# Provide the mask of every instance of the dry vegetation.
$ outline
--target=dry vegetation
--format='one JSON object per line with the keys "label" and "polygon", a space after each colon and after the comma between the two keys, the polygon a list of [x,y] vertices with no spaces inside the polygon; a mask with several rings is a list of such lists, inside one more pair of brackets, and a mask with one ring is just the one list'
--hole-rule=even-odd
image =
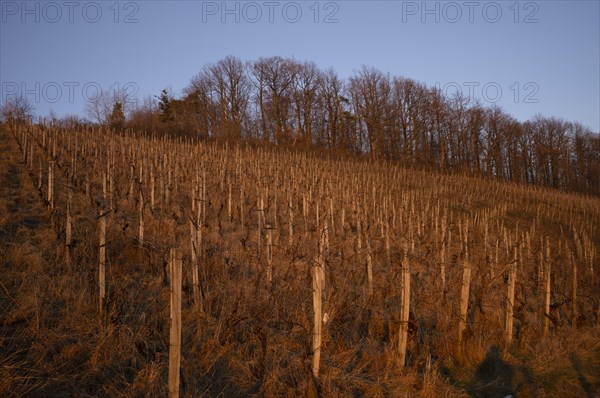
{"label": "dry vegetation", "polygon": [[[169,250],[177,247],[183,254],[181,396],[190,396],[410,396],[595,396],[600,390],[600,302],[598,264],[600,241],[600,199],[474,178],[411,170],[383,162],[332,159],[278,149],[120,135],[99,129],[66,130],[36,126],[1,128],[0,223],[0,396],[167,396],[169,341]],[[106,222],[105,300],[99,301],[100,223]],[[315,374],[313,333],[317,300],[323,311],[319,371]],[[320,271],[324,275],[322,300],[313,295],[314,279]],[[50,170],[54,170],[52,195],[48,194]]]}

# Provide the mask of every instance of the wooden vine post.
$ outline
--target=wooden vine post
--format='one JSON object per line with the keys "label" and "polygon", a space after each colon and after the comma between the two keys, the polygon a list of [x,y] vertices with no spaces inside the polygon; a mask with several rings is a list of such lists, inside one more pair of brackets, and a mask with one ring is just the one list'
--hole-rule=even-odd
{"label": "wooden vine post", "polygon": [[43,198],[43,167],[41,158],[39,158],[38,178],[38,180],[37,189],[41,197]]}
{"label": "wooden vine post", "polygon": [[228,221],[231,222],[233,221],[232,202],[232,184],[230,179],[228,182],[228,197],[227,201],[228,213]]}
{"label": "wooden vine post", "polygon": [[262,196],[259,196],[259,198],[257,198],[257,226],[258,224],[257,231],[257,257],[260,261],[261,257],[262,251],[261,245],[262,231],[262,225],[263,219],[262,215],[263,207],[263,201]]}
{"label": "wooden vine post", "polygon": [[54,209],[54,161],[50,161],[49,163],[48,170],[48,190],[47,194],[48,210],[52,212]]}
{"label": "wooden vine post", "polygon": [[272,282],[273,272],[273,249],[272,232],[273,228],[268,224],[266,227],[267,230],[266,255],[267,264],[266,275],[267,284],[270,286]]}
{"label": "wooden vine post", "polygon": [[139,199],[139,229],[138,233],[139,241],[139,246],[142,247],[144,246],[144,205],[145,207],[143,193],[141,188],[140,186]]}
{"label": "wooden vine post", "polygon": [[399,364],[403,368],[406,362],[406,357],[408,336],[410,305],[410,269],[408,251],[409,245],[405,243],[404,246],[404,251],[402,263],[401,278],[402,288],[400,298],[400,319],[399,342],[398,346]]}
{"label": "wooden vine post", "polygon": [[313,318],[314,324],[312,343],[313,358],[312,359],[312,372],[315,379],[318,379],[320,363],[321,346],[322,338],[322,322],[323,318],[322,309],[322,302],[325,278],[324,265],[324,257],[323,253],[324,247],[324,232],[323,228],[320,232],[319,249],[318,260],[313,262],[312,273],[313,304],[314,316]]}
{"label": "wooden vine post", "polygon": [[106,261],[106,215],[100,210],[99,223],[100,223],[99,230],[99,276],[99,313],[102,318],[104,310],[105,290],[105,283]]}
{"label": "wooden vine post", "polygon": [[577,264],[575,260],[574,255],[567,249],[567,254],[571,263],[572,271],[572,315],[571,313],[572,319],[572,328],[575,329],[577,328]]}
{"label": "wooden vine post", "polygon": [[462,352],[461,348],[463,335],[467,325],[467,316],[469,297],[470,290],[471,268],[468,252],[468,222],[465,222],[463,233],[463,250],[464,254],[463,271],[460,300],[460,314],[458,332],[458,348],[459,358]]}
{"label": "wooden vine post", "polygon": [[544,327],[543,334],[545,338],[548,334],[550,322],[550,310],[551,288],[551,272],[550,249],[548,237],[546,237],[546,246],[545,265],[546,269],[545,276],[545,290],[544,294],[545,298],[544,313]]}
{"label": "wooden vine post", "polygon": [[509,265],[508,285],[507,290],[506,309],[505,316],[505,334],[507,343],[512,342],[513,328],[514,297],[515,293],[516,272],[518,260],[518,250],[516,246],[514,249],[514,258],[513,262]]}
{"label": "wooden vine post", "polygon": [[446,232],[448,227],[446,223],[446,215],[444,214],[442,221],[442,227],[443,229],[441,234],[442,238],[439,254],[440,260],[440,276],[442,289],[445,289],[446,281],[446,273],[445,266],[446,258],[445,253],[447,245],[446,240]]}
{"label": "wooden vine post", "polygon": [[289,233],[288,238],[288,242],[291,247],[293,240],[294,231],[293,227],[294,211],[292,205],[292,195],[290,192],[288,200],[288,229]]}
{"label": "wooden vine post", "polygon": [[373,284],[372,261],[372,252],[369,235],[366,232],[365,237],[366,248],[367,254],[366,252],[367,282],[367,295],[369,298],[373,296]]}
{"label": "wooden vine post", "polygon": [[105,294],[106,288],[105,284],[106,262],[106,217],[109,211],[106,211],[107,199],[107,176],[105,172],[103,175],[103,200],[100,208],[99,219],[99,267],[98,271],[99,289],[99,311],[101,318],[104,313]]}
{"label": "wooden vine post", "polygon": [[170,335],[169,358],[168,385],[169,398],[179,398],[180,378],[181,344],[181,334],[182,324],[181,320],[182,276],[182,258],[179,249],[171,249],[169,266],[170,268]]}
{"label": "wooden vine post", "polygon": [[199,286],[198,258],[198,237],[199,231],[198,224],[194,223],[193,219],[190,219],[190,231],[191,255],[192,275],[193,295],[194,303],[198,305],[201,303],[201,298]]}
{"label": "wooden vine post", "polygon": [[65,234],[66,236],[65,240],[66,254],[66,262],[67,270],[70,271],[71,269],[71,258],[72,236],[72,217],[71,213],[72,193],[69,188],[68,195],[67,205],[66,212],[66,221]]}

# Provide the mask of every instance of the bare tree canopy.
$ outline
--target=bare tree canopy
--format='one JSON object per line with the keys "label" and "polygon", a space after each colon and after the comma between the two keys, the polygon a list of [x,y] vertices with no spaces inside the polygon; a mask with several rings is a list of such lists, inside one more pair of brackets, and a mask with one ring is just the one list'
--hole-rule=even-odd
{"label": "bare tree canopy", "polygon": [[85,106],[85,114],[93,121],[102,125],[110,125],[111,121],[111,116],[115,108],[116,104],[120,104],[121,110],[125,116],[128,114],[130,110],[134,109],[136,102],[131,93],[122,87],[116,90],[103,90],[94,97],[86,101]]}
{"label": "bare tree canopy", "polygon": [[[86,116],[98,124],[117,129],[126,127],[148,132],[156,131],[199,138],[230,140],[251,139],[278,145],[290,145],[349,153],[381,160],[392,160],[407,165],[478,175],[509,181],[544,185],[566,190],[600,193],[600,136],[581,124],[539,115],[525,122],[519,121],[494,104],[488,106],[459,92],[451,94],[412,79],[383,72],[371,66],[361,66],[349,79],[341,79],[333,69],[322,70],[313,62],[277,56],[262,58],[244,63],[238,57],[229,56],[201,67],[179,98],[168,89],[138,106],[127,90],[106,90],[86,103]],[[32,108],[25,98],[13,97],[2,106],[2,118],[20,121],[30,119]]]}
{"label": "bare tree canopy", "polygon": [[3,122],[8,122],[25,123],[30,121],[33,116],[33,112],[34,108],[30,101],[24,95],[10,95],[0,107],[0,116]]}

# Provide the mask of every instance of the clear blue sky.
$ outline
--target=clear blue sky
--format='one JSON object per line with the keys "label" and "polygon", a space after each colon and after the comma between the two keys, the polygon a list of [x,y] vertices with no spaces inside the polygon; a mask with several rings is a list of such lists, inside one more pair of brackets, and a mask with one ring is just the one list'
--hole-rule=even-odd
{"label": "clear blue sky", "polygon": [[455,2],[415,1],[239,1],[70,1],[1,1],[0,5],[0,101],[16,90],[23,91],[34,104],[36,114],[46,114],[51,108],[60,116],[68,113],[83,114],[85,95],[94,96],[95,87],[124,87],[142,97],[156,94],[168,86],[178,95],[204,64],[214,62],[228,55],[235,55],[245,61],[275,55],[315,61],[322,68],[333,67],[343,77],[348,77],[363,64],[374,66],[382,71],[415,79],[431,85],[438,84],[450,94],[457,87],[488,104],[496,103],[520,120],[525,120],[538,113],[580,122],[600,132],[600,1],[459,1]]}

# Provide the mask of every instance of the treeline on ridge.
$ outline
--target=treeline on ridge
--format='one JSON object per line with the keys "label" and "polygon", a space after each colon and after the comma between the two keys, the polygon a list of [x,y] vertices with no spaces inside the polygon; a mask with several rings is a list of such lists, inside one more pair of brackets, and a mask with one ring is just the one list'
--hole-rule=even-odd
{"label": "treeline on ridge", "polygon": [[178,99],[165,89],[160,95],[133,102],[124,91],[107,93],[86,104],[86,115],[96,122],[117,129],[130,128],[135,130],[228,140],[257,140],[273,144],[322,149],[392,160],[408,165],[480,175],[510,181],[544,185],[560,189],[595,194],[600,193],[600,135],[579,123],[539,115],[525,122],[520,122],[495,105],[487,107],[462,95],[446,96],[440,90],[408,78],[390,75],[364,65],[347,80],[341,79],[333,69],[322,70],[313,62],[303,62],[277,56],[245,62],[231,55],[217,62],[206,65],[192,79]]}

